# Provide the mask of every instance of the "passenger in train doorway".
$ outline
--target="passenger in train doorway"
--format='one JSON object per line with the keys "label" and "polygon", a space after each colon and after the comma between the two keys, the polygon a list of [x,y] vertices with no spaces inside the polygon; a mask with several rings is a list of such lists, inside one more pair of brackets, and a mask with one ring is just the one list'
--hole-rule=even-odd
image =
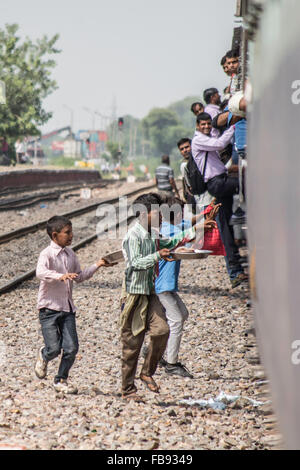
{"label": "passenger in train doorway", "polygon": [[[231,73],[229,70],[229,66],[228,64],[226,55],[222,57],[220,64],[222,67],[224,72],[227,76],[231,77]],[[224,99],[229,99],[230,97],[230,83],[224,90]]]}
{"label": "passenger in train doorway", "polygon": [[204,112],[204,105],[200,102],[194,102],[191,106],[191,112],[196,116],[201,113]]}
{"label": "passenger in train doorway", "polygon": [[[192,143],[192,154],[201,174],[202,174],[208,190],[210,194],[216,197],[217,203],[221,203],[222,205],[217,218],[218,225],[223,243],[225,247],[226,253],[227,266],[230,272],[230,277],[232,288],[236,287],[248,279],[242,267],[238,248],[235,243],[233,231],[232,227],[229,223],[232,215],[233,195],[239,194],[239,182],[238,178],[229,176],[226,167],[220,159],[219,152],[223,150],[230,142],[234,134],[234,126],[232,126],[224,132],[222,136],[218,138],[211,137],[212,122],[210,114],[203,113],[197,116],[197,128]],[[205,174],[203,175],[205,160],[206,162]]]}
{"label": "passenger in train doorway", "polygon": [[[221,112],[221,97],[217,89],[215,88],[209,88],[204,91],[203,96],[206,103],[206,106],[204,112],[209,114],[210,115],[212,120]],[[220,137],[220,131],[214,128],[211,131],[211,136],[214,137]]]}
{"label": "passenger in train doorway", "polygon": [[238,74],[240,65],[239,62],[239,51],[236,49],[232,50],[231,50],[226,53],[226,64],[228,72],[228,73],[231,77],[230,88],[230,96],[234,95],[239,88],[240,84],[239,83],[239,78]]}
{"label": "passenger in train doorway", "polygon": [[206,208],[212,201],[213,197],[206,191],[202,194],[193,194],[191,191],[191,185],[189,180],[189,176],[187,170],[187,164],[190,158],[192,158],[191,145],[191,139],[187,138],[182,138],[177,144],[179,150],[184,160],[181,164],[180,169],[182,175],[183,181],[183,191],[184,197],[187,203],[191,205],[193,213],[199,212]]}

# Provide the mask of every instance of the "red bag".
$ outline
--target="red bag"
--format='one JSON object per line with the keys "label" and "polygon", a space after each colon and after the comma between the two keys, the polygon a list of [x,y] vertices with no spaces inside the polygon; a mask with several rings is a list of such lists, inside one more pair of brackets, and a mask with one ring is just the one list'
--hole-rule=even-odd
{"label": "red bag", "polygon": [[[212,251],[211,255],[222,256],[226,256],[226,253],[224,245],[221,238],[220,233],[218,228],[215,228],[208,232],[208,231],[204,233],[204,242],[201,240],[193,245],[194,250],[195,249],[210,250]],[[205,209],[204,214],[208,214],[212,209],[212,208],[213,207],[209,206]]]}

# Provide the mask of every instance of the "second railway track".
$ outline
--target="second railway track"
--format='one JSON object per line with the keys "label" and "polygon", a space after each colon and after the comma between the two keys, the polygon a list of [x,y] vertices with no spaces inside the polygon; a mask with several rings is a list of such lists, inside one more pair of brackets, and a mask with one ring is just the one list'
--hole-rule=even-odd
{"label": "second railway track", "polygon": [[[8,232],[4,234],[0,235],[0,245],[7,242],[21,237],[27,234],[35,232],[45,227],[48,219],[44,219],[34,224],[28,225],[24,227]],[[59,214],[68,217],[73,217],[90,212],[95,209],[102,204],[113,204],[118,201],[119,196],[114,198],[110,198],[98,201],[97,203],[93,203],[78,209]],[[137,189],[120,197],[131,197],[139,192],[144,191],[150,189],[154,187],[154,185],[149,185],[139,189]]]}
{"label": "second railway track", "polygon": [[[2,268],[2,272],[0,275],[0,281],[3,281],[0,286],[0,295],[16,287],[21,283],[35,276],[35,266],[39,252],[47,245],[47,235],[44,233],[40,235],[34,233],[46,227],[47,220],[42,220],[37,223],[30,225],[1,236],[0,244],[7,243],[0,252],[0,261]],[[71,247],[76,250],[96,239],[97,235],[95,228],[100,219],[88,214],[95,210],[101,205],[114,204],[119,200],[119,196],[118,197],[102,200],[79,209],[72,210],[62,214],[70,218],[75,217],[73,222],[75,237],[80,241]],[[139,193],[153,188],[153,185],[149,185],[130,192],[120,197],[126,196],[130,198]],[[119,226],[120,223],[126,223],[132,218],[130,216],[125,218],[120,222],[116,224],[112,224],[109,229]],[[24,237],[20,244],[16,246],[13,241],[21,237]],[[24,236],[28,233],[33,235],[29,238]],[[83,218],[78,219],[78,215],[83,215]]]}
{"label": "second railway track", "polygon": [[[18,191],[18,197],[11,197],[17,191],[0,191],[0,211],[14,210],[32,206],[40,202],[55,200],[59,199],[61,195],[84,188],[85,187],[92,189],[101,188],[105,188],[109,184],[119,183],[121,180],[100,180],[99,182],[90,184],[86,183],[69,185],[60,185],[50,188],[53,190],[45,192],[44,188],[24,188]],[[26,193],[30,192],[30,194]]]}

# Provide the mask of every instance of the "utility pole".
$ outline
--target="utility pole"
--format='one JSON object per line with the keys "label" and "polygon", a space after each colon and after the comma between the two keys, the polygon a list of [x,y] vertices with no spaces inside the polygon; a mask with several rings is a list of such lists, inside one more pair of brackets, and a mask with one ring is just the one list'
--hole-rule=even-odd
{"label": "utility pole", "polygon": [[134,128],[134,132],[133,147],[133,156],[135,159],[136,155],[136,148],[137,132],[137,124]]}
{"label": "utility pole", "polygon": [[142,135],[141,140],[142,138],[141,142],[142,146],[142,155],[144,158],[145,154],[145,137],[143,127],[142,130]]}
{"label": "utility pole", "polygon": [[89,113],[92,117],[92,129],[90,129],[94,131],[95,129],[95,111],[88,109],[90,108],[84,107],[82,108]]}
{"label": "utility pole", "polygon": [[68,106],[64,104],[63,107],[67,109],[70,113],[70,121],[71,135],[73,135],[74,118],[74,110]]}
{"label": "utility pole", "polygon": [[104,115],[98,111],[95,111],[95,114],[101,118],[101,123],[102,129],[100,130],[106,130],[107,124],[108,121],[108,126],[111,118],[109,117],[111,116]]}
{"label": "utility pole", "polygon": [[129,152],[128,157],[131,158],[132,154],[132,120],[130,124],[129,135]]}
{"label": "utility pole", "polygon": [[116,138],[116,133],[117,129],[116,129],[117,111],[117,105],[116,98],[117,97],[113,96],[113,100],[111,109],[111,113],[112,131],[112,140],[114,143],[117,139]]}

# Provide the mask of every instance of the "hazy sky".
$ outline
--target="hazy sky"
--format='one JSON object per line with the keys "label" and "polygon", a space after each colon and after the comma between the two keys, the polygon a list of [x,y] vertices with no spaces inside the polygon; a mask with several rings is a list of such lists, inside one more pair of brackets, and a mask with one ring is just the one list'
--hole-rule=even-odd
{"label": "hazy sky", "polygon": [[[0,5],[1,28],[7,23],[19,23],[21,35],[35,39],[45,34],[50,37],[59,32],[58,47],[63,51],[57,57],[57,65],[52,76],[57,80],[59,88],[45,101],[46,109],[54,112],[53,117],[42,130],[47,131],[70,124],[71,113],[63,105],[74,109],[74,129],[92,128],[92,116],[83,107],[105,114],[111,114],[114,97],[117,105],[117,116],[131,114],[140,118],[144,117],[152,107],[162,107],[190,95],[197,95],[202,98],[202,90],[213,85],[222,89],[227,85],[226,77],[219,65],[220,59],[231,46],[236,0],[86,0],[82,1],[76,0],[4,0]],[[101,120],[96,116],[96,128],[100,128]]]}

